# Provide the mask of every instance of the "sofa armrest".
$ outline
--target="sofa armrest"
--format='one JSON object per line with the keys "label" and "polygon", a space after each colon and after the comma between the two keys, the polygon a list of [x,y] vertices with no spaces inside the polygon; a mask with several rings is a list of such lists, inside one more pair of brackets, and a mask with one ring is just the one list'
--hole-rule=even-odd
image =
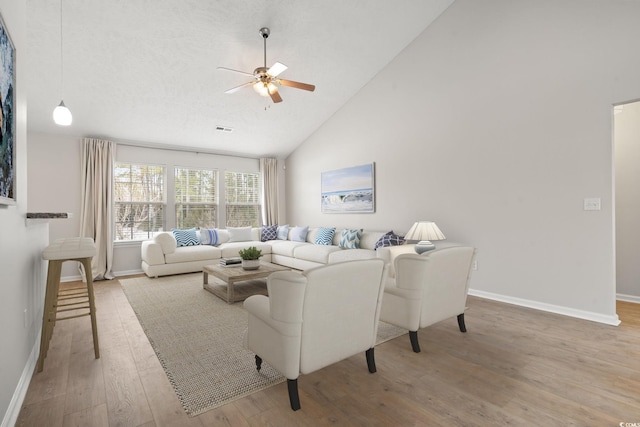
{"label": "sofa armrest", "polygon": [[149,265],[161,265],[165,264],[165,258],[160,244],[152,240],[143,241],[141,247],[141,255],[142,261],[146,262]]}
{"label": "sofa armrest", "polygon": [[389,264],[389,277],[394,278],[395,276],[395,258],[399,255],[407,253],[411,253],[415,254],[415,244],[402,244],[404,245],[381,247],[377,248],[376,252],[377,254],[377,258],[382,259],[385,263]]}

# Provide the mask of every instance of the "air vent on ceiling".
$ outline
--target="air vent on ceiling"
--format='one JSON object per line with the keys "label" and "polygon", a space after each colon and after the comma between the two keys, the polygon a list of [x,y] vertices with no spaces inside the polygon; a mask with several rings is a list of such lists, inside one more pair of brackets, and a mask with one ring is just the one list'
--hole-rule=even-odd
{"label": "air vent on ceiling", "polygon": [[216,130],[218,131],[225,132],[233,132],[233,128],[226,127],[220,126],[216,126]]}

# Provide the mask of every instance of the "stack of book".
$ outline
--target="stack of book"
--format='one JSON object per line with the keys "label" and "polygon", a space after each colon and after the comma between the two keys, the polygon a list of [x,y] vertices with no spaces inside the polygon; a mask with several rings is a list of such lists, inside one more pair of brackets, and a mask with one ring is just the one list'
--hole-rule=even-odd
{"label": "stack of book", "polygon": [[234,257],[230,258],[221,258],[220,261],[220,265],[224,266],[228,266],[237,265],[241,264],[242,260],[240,257]]}

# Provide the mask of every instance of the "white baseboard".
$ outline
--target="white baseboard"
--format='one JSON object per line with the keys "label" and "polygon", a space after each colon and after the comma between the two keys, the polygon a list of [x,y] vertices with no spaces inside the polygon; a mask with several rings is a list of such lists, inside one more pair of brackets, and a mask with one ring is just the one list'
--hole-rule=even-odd
{"label": "white baseboard", "polygon": [[113,272],[114,276],[117,277],[133,275],[143,274],[142,268],[137,270],[129,270],[125,271]]}
{"label": "white baseboard", "polygon": [[30,383],[33,374],[35,369],[39,352],[40,338],[39,335],[24,368],[11,400],[8,408],[2,421],[1,427],[13,427],[16,423]]}
{"label": "white baseboard", "polygon": [[640,304],[640,297],[632,295],[618,294],[616,294],[616,299],[620,301],[622,301]]}
{"label": "white baseboard", "polygon": [[[140,269],[136,270],[129,270],[125,271],[113,272],[114,277],[118,277],[132,275],[142,274],[144,272]],[[65,282],[80,281],[84,279],[82,277],[79,273],[78,275],[70,276],[62,276],[60,280],[61,282]]]}
{"label": "white baseboard", "polygon": [[598,313],[591,312],[550,304],[508,296],[477,290],[469,289],[469,295],[476,296],[482,298],[493,300],[530,308],[587,320],[610,325],[617,326],[621,323],[617,314],[609,316]]}
{"label": "white baseboard", "polygon": [[61,282],[83,281],[83,278],[79,273],[78,275],[68,276],[61,276],[60,281]]}

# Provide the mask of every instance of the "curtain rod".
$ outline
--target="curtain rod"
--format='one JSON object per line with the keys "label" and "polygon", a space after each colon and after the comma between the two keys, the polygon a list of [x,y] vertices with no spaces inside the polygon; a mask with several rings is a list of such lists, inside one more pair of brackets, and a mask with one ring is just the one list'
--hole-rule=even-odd
{"label": "curtain rod", "polygon": [[246,159],[259,160],[259,157],[256,157],[244,155],[215,152],[211,150],[201,149],[200,150],[190,147],[180,147],[169,145],[164,146],[160,145],[139,143],[140,142],[133,142],[113,140],[118,145],[128,146],[140,148],[145,148],[169,151],[182,152],[192,152],[198,154],[208,154],[226,157],[244,158]]}

